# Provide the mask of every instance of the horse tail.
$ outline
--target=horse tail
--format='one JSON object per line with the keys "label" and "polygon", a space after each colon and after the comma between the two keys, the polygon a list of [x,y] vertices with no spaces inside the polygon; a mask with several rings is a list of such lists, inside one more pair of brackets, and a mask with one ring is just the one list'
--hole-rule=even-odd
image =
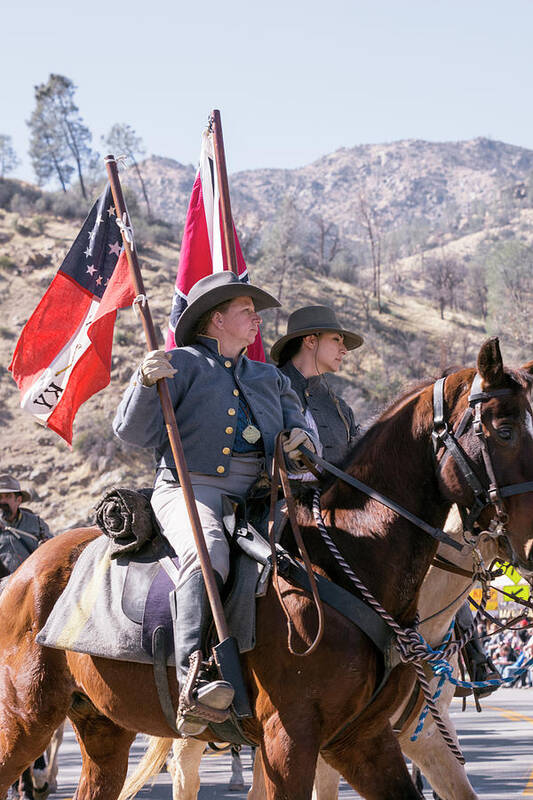
{"label": "horse tail", "polygon": [[142,758],[133,774],[128,778],[119,796],[118,800],[131,800],[143,787],[149,779],[158,775],[164,764],[173,742],[172,738],[151,737],[149,739],[148,746]]}

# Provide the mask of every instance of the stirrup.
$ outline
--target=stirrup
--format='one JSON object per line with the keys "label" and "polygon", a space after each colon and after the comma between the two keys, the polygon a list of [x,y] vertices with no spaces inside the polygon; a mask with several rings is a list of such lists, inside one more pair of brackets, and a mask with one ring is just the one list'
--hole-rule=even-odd
{"label": "stirrup", "polygon": [[229,683],[220,680],[207,683],[194,691],[198,680],[198,676],[202,663],[202,651],[198,650],[191,654],[189,661],[190,665],[184,685],[180,694],[177,719],[178,730],[185,720],[193,725],[206,725],[211,722],[216,723],[225,722],[231,712],[229,708],[233,699],[234,693],[233,687]]}

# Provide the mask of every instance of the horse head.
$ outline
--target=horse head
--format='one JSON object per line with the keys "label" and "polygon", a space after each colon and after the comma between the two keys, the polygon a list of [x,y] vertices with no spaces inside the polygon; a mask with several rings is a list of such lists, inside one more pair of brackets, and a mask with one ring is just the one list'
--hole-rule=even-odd
{"label": "horse head", "polygon": [[528,580],[533,580],[533,421],[530,403],[533,369],[533,361],[519,370],[504,367],[497,338],[490,338],[480,349],[477,362],[477,371],[463,370],[448,377],[442,387],[442,413],[439,418],[439,400],[434,389],[435,423],[434,440],[438,479],[442,494],[457,503],[461,511],[466,539],[470,540],[482,534],[493,539],[496,546],[496,555],[502,560],[510,561]]}

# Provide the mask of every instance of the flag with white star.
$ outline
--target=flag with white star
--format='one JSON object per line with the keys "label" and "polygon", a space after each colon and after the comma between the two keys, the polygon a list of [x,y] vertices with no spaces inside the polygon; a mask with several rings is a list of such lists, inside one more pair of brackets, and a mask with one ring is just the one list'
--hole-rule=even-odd
{"label": "flag with white star", "polygon": [[113,203],[109,183],[92,208],[77,237],[42,299],[21,333],[9,368],[21,392],[21,407],[43,424],[55,431],[70,444],[72,440],[72,427],[74,416],[82,403],[109,383],[110,377],[112,341],[117,309],[130,305],[135,297]]}

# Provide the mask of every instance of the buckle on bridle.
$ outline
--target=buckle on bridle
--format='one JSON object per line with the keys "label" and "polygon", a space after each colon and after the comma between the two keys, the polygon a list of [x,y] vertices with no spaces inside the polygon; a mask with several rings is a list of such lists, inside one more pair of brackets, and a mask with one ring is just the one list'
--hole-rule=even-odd
{"label": "buckle on bridle", "polygon": [[490,521],[487,529],[482,531],[486,535],[491,538],[497,538],[506,534],[506,525],[508,521],[508,515],[504,512],[502,512],[501,516],[493,517]]}
{"label": "buckle on bridle", "polygon": [[434,452],[436,454],[441,446],[444,444],[443,440],[445,436],[449,435],[449,428],[447,422],[439,422],[438,427],[435,423],[432,433],[432,440]]}

